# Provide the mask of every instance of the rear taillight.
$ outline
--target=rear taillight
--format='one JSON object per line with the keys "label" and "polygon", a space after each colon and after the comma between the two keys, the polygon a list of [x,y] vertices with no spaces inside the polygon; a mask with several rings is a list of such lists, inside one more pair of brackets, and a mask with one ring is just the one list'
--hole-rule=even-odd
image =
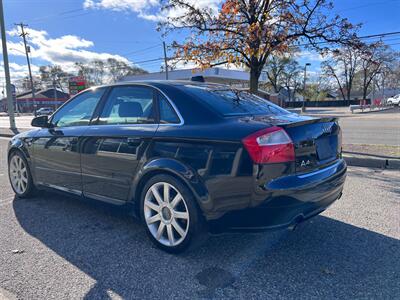
{"label": "rear taillight", "polygon": [[253,161],[260,164],[267,163],[279,163],[286,162],[295,161],[295,156],[294,145],[291,139],[283,128],[277,127],[271,127],[266,129],[258,131],[243,139],[243,143]]}

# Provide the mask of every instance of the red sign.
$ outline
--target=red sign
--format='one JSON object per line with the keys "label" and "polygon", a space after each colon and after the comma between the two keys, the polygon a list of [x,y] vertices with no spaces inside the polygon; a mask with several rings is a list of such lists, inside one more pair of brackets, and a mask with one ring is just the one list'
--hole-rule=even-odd
{"label": "red sign", "polygon": [[86,81],[84,77],[82,76],[75,76],[69,78],[69,89],[70,95],[74,95],[80,92],[81,91],[86,89]]}

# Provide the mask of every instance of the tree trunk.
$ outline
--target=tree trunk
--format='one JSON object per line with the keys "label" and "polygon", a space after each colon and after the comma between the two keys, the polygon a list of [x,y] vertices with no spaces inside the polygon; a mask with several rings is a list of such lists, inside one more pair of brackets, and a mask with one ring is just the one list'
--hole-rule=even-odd
{"label": "tree trunk", "polygon": [[364,69],[363,80],[363,100],[366,100],[369,84],[367,84],[367,71],[368,70]]}
{"label": "tree trunk", "polygon": [[261,73],[256,70],[257,68],[252,67],[250,71],[250,92],[252,93],[256,93],[258,91],[258,87],[259,79]]}

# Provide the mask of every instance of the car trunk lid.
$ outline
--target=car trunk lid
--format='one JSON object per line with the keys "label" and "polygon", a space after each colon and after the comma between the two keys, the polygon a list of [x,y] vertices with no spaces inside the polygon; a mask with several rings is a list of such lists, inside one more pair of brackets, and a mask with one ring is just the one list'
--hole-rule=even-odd
{"label": "car trunk lid", "polygon": [[288,115],[268,116],[254,116],[249,119],[250,122],[264,123],[270,126],[283,127],[292,140],[295,148],[295,169],[296,173],[302,173],[321,168],[330,164],[339,158],[341,154],[341,130],[338,124],[337,118],[327,117],[329,118],[317,118],[305,116],[301,116],[294,114],[286,114]]}

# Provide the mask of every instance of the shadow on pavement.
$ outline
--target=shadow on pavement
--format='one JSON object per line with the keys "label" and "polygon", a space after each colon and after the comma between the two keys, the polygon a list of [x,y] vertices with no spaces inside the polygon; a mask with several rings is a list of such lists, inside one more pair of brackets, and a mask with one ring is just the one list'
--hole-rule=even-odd
{"label": "shadow on pavement", "polygon": [[332,297],[341,298],[377,298],[399,295],[400,241],[383,235],[322,216],[318,216],[294,232],[282,231],[270,233],[241,235],[235,234],[212,237],[200,248],[180,256],[169,255],[154,248],[146,236],[143,226],[119,209],[47,193],[39,198],[27,200],[15,199],[13,206],[17,219],[25,231],[40,241],[57,254],[94,279],[96,283],[86,295],[87,299],[109,298],[108,290],[124,298],[150,298],[155,297],[182,298],[197,297],[320,298]]}

